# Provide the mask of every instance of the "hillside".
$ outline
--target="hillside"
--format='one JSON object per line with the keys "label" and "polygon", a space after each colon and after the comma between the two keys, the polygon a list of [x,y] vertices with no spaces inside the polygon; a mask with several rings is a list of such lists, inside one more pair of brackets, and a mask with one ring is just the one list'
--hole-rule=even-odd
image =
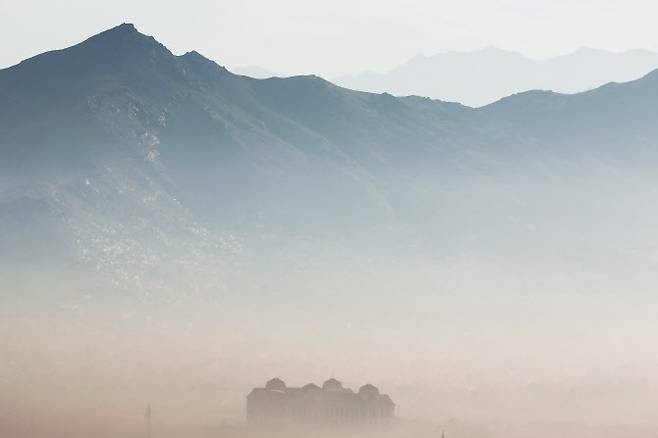
{"label": "hillside", "polygon": [[[351,91],[314,76],[258,80],[233,74],[195,51],[179,56],[126,23],[69,48],[41,54],[0,72],[0,143],[2,186],[0,193],[0,239],[7,264],[33,260],[90,266],[129,281],[183,265],[193,270],[229,264],[237,257],[300,257],[309,250],[444,257],[492,257],[581,260],[604,251],[606,260],[648,244],[641,235],[656,213],[645,198],[646,188],[656,183],[651,164],[657,157],[658,76],[655,72],[631,83],[609,85],[574,96],[539,91],[517,94],[480,109],[417,97],[396,98],[390,95]],[[632,231],[615,213],[619,202],[645,209],[647,216],[634,221]],[[600,231],[613,227],[623,233],[598,233],[591,218],[601,218]],[[603,190],[609,195],[604,202],[595,195]],[[566,254],[554,249],[568,243]]]}

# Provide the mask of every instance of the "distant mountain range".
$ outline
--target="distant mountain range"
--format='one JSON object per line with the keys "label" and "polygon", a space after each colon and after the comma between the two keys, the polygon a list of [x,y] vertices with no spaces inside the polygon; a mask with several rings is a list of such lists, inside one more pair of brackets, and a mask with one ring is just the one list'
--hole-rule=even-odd
{"label": "distant mountain range", "polygon": [[151,276],[165,282],[186,282],[179,269],[191,269],[191,278],[200,279],[199,271],[217,273],[235,257],[273,258],[346,249],[361,253],[424,254],[440,257],[492,257],[542,261],[623,260],[642,249],[658,247],[653,227],[658,214],[653,197],[658,187],[655,167],[658,157],[658,71],[630,83],[607,85],[575,96],[539,91],[517,94],[479,109],[418,97],[398,97],[348,90],[313,75],[261,80],[236,75],[194,51],[177,57],[154,39],[125,23],[70,48],[44,53],[0,72],[0,260],[4,263],[75,263],[139,284]]}
{"label": "distant mountain range", "polygon": [[286,77],[291,75],[282,74],[257,66],[243,66],[239,67],[231,68],[230,71],[236,74],[241,75],[247,76],[258,79],[266,79],[274,77]]}
{"label": "distant mountain range", "polygon": [[618,53],[588,48],[581,48],[570,54],[542,60],[535,60],[513,52],[491,47],[471,52],[450,52],[427,56],[420,55],[392,70],[384,73],[367,72],[335,79],[336,84],[357,90],[376,92],[387,92],[399,96],[415,95],[456,102],[476,107],[488,104],[514,93],[537,89],[568,93],[582,92],[612,82],[622,82],[637,79],[658,67],[658,53],[645,50],[632,50]]}

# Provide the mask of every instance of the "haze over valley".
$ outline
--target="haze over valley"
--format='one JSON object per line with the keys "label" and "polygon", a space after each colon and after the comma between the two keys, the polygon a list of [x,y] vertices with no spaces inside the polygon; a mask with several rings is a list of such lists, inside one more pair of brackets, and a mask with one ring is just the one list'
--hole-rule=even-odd
{"label": "haze over valley", "polygon": [[[152,402],[155,436],[219,436],[243,420],[246,391],[275,375],[296,385],[340,375],[348,385],[367,381],[386,388],[396,402],[403,426],[380,435],[435,436],[445,429],[450,437],[656,436],[657,357],[652,336],[655,332],[658,194],[658,71],[650,69],[654,54],[614,55],[600,64],[620,67],[572,75],[553,86],[572,93],[577,88],[594,88],[574,95],[534,90],[499,97],[513,80],[519,91],[546,83],[521,68],[468,94],[453,83],[450,75],[466,80],[459,66],[434,80],[462,96],[461,104],[411,95],[384,82],[377,94],[344,88],[315,75],[260,79],[238,75],[195,51],[178,55],[131,24],[118,25],[69,48],[47,52],[0,71],[0,394],[0,435],[12,437],[143,437],[144,407]],[[543,64],[551,79],[564,78]],[[423,74],[409,70],[425,88]]]}

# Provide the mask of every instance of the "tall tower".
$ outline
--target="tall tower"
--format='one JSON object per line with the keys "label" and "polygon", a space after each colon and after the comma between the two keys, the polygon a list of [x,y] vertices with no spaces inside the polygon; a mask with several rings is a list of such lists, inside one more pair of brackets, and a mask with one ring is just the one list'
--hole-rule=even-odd
{"label": "tall tower", "polygon": [[147,438],[151,438],[151,418],[152,414],[151,409],[151,404],[149,403],[148,402],[145,414],[146,428],[146,430]]}

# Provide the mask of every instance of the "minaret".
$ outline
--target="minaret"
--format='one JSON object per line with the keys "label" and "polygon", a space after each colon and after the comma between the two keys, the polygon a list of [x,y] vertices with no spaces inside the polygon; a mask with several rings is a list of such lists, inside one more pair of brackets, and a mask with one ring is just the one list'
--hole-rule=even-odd
{"label": "minaret", "polygon": [[145,414],[146,428],[147,438],[151,438],[151,404],[149,403],[148,402]]}

